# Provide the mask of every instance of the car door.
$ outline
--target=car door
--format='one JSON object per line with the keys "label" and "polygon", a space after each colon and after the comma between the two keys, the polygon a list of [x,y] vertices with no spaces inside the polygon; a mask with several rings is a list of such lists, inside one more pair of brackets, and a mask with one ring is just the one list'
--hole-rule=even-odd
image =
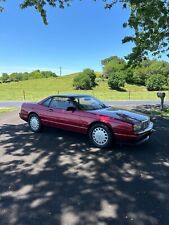
{"label": "car door", "polygon": [[74,110],[68,111],[68,107],[75,107],[68,98],[64,97],[54,97],[51,101],[48,110],[48,117],[50,121],[51,126],[54,126],[60,128],[77,132],[84,132],[84,126],[80,117],[78,109]]}
{"label": "car door", "polygon": [[39,107],[38,114],[40,118],[43,125],[48,126],[52,126],[53,124],[53,122],[51,112],[52,111],[49,107],[50,103],[52,99],[52,98],[53,97],[49,98],[39,105]]}

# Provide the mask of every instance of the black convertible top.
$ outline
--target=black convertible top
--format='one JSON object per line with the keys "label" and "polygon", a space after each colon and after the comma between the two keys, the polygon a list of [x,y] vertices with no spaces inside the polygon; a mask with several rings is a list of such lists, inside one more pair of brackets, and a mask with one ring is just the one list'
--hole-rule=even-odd
{"label": "black convertible top", "polygon": [[92,95],[82,94],[56,94],[58,95],[53,95],[49,97],[63,97],[70,98],[68,97],[72,98],[75,97],[73,98],[84,97],[88,97]]}
{"label": "black convertible top", "polygon": [[71,98],[76,98],[85,97],[89,97],[92,95],[80,94],[55,94],[57,95],[53,95],[49,96],[42,100],[37,103],[40,104],[41,104],[45,101],[50,98],[56,97]]}

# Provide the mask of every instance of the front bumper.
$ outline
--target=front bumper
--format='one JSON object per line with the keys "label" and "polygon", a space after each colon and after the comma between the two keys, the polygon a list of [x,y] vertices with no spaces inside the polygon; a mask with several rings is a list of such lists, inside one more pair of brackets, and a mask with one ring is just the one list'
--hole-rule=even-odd
{"label": "front bumper", "polygon": [[140,132],[131,134],[116,134],[116,138],[117,142],[122,143],[130,144],[134,144],[138,145],[146,142],[149,140],[150,136],[155,130],[153,128],[153,124],[154,123],[150,122],[149,126],[144,130]]}

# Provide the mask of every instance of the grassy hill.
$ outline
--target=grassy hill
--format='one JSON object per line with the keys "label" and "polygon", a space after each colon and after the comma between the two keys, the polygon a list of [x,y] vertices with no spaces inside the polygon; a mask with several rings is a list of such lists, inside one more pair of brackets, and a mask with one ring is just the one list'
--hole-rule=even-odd
{"label": "grassy hill", "polygon": [[[24,92],[25,94],[25,100],[38,100],[43,98],[49,95],[61,93],[84,93],[93,95],[103,100],[128,100],[129,98],[132,100],[157,100],[156,92],[148,92],[144,86],[128,85],[125,86],[125,90],[120,92],[118,91],[108,89],[107,81],[99,81],[97,86],[93,90],[83,91],[78,91],[73,89],[72,85],[73,79],[77,74],[67,75],[62,77],[31,80],[17,82],[5,83],[0,84],[0,100],[24,100]],[[169,99],[169,92],[166,92],[166,99]]]}

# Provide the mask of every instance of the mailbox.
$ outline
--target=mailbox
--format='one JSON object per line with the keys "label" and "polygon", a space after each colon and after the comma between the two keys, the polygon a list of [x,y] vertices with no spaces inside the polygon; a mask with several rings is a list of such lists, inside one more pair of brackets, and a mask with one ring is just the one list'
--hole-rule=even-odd
{"label": "mailbox", "polygon": [[165,92],[157,92],[157,97],[161,98],[165,98]]}
{"label": "mailbox", "polygon": [[158,96],[161,100],[161,110],[165,109],[164,108],[164,104],[165,92],[157,92],[157,98]]}

